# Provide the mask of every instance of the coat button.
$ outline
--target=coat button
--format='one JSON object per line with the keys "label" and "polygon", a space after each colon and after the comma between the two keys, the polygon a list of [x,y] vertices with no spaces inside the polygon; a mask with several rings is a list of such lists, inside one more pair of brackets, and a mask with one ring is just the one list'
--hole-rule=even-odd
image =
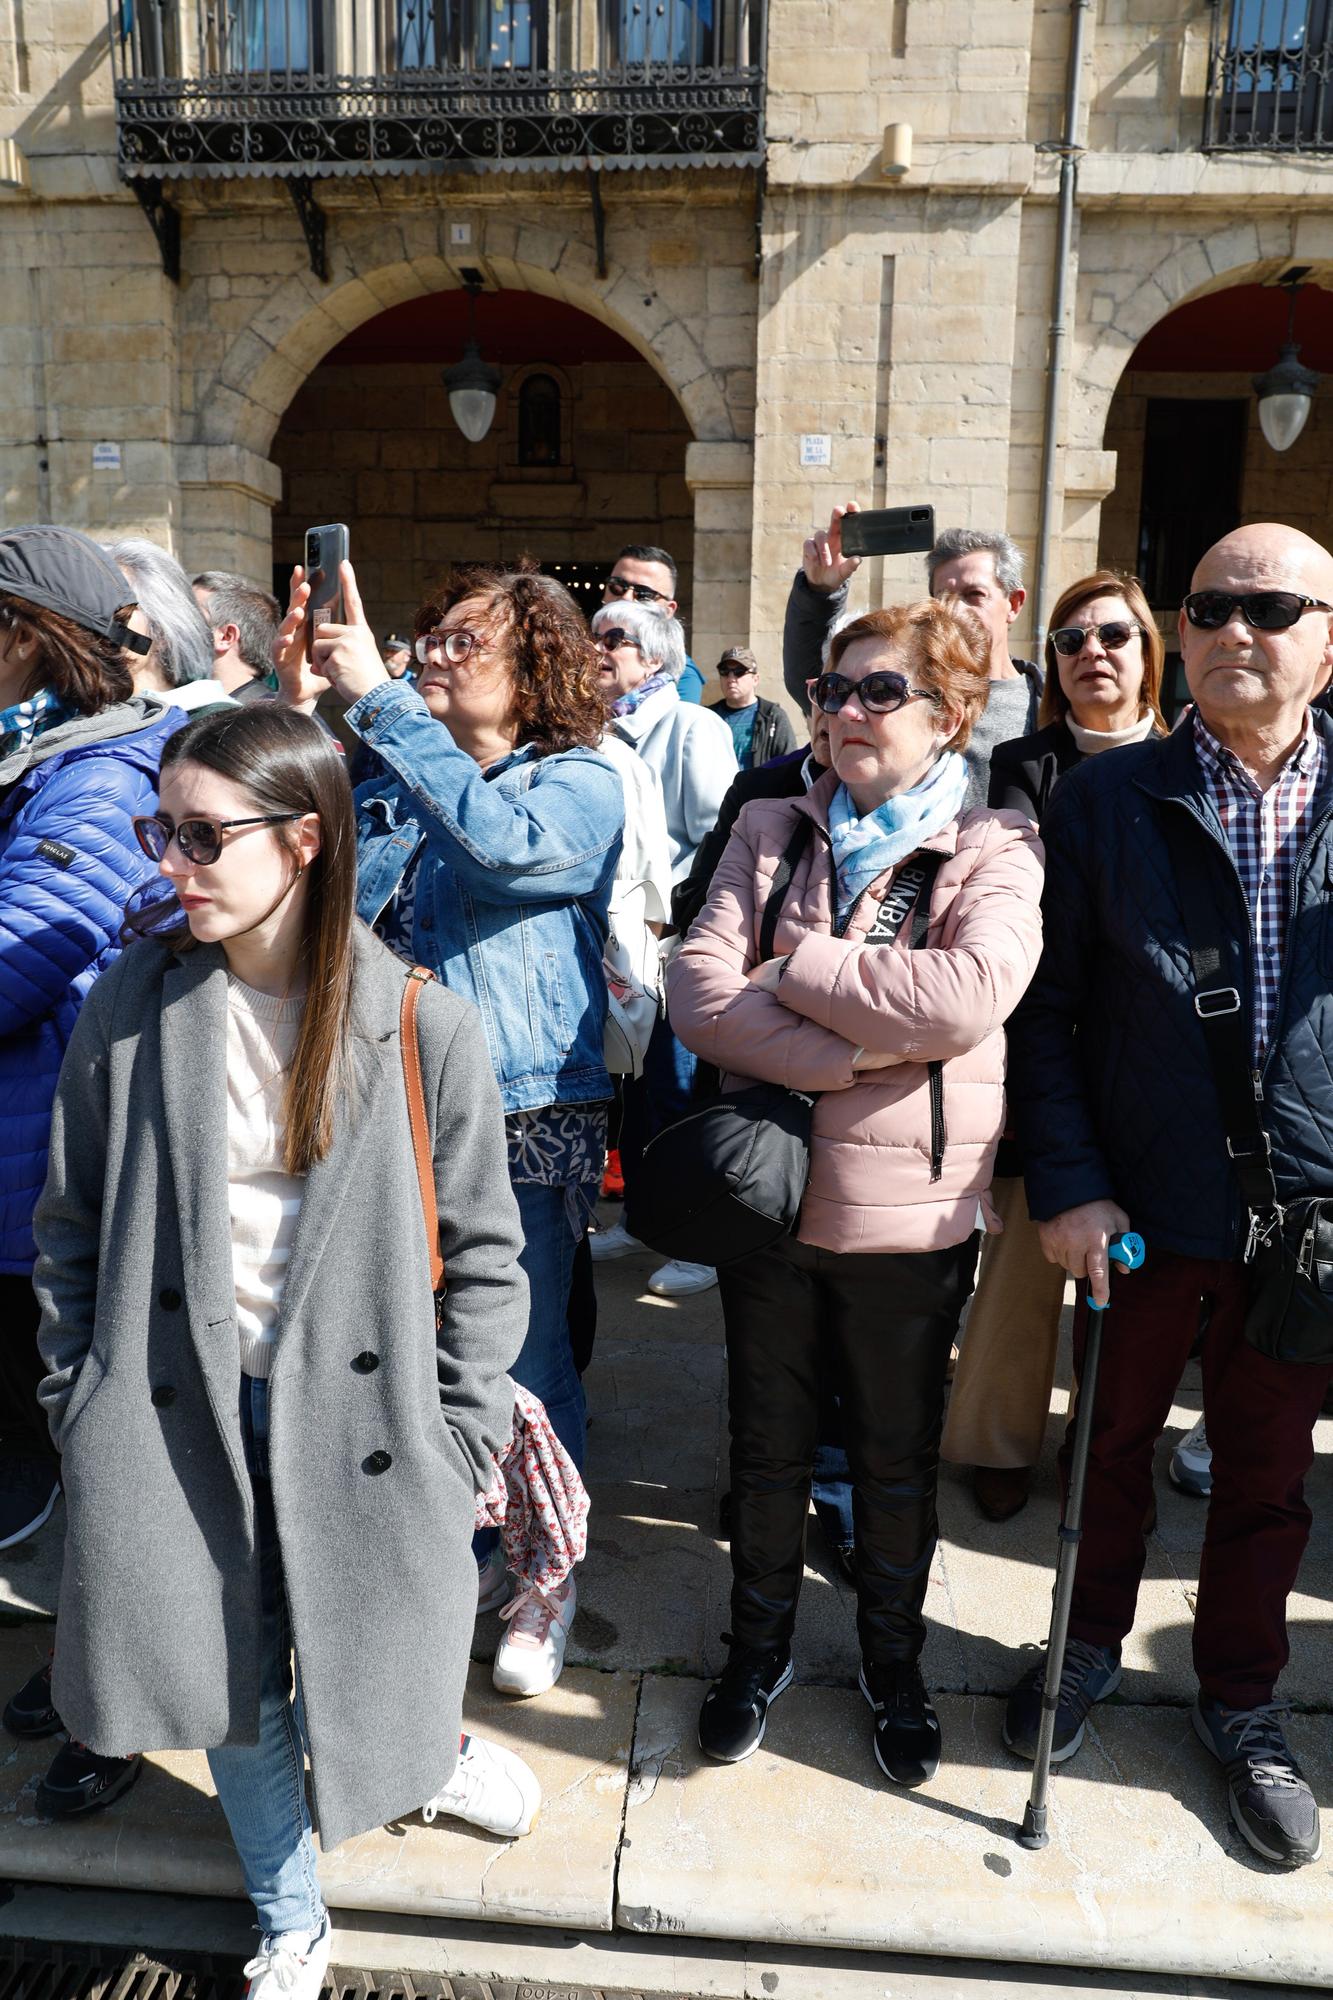
{"label": "coat button", "polygon": [[173,1404],[176,1399],[176,1389],[170,1385],[160,1385],[151,1391],[151,1401],[154,1406],[164,1408]]}
{"label": "coat button", "polygon": [[353,1360],[352,1365],[355,1370],[364,1374],[373,1373],[379,1367],[379,1358],[374,1352],[367,1350],[358,1354]]}
{"label": "coat button", "polygon": [[389,1452],[378,1450],[369,1455],[363,1462],[362,1468],[367,1474],[376,1475],[382,1473],[390,1467],[392,1460]]}
{"label": "coat button", "polygon": [[179,1291],[171,1287],[162,1289],[159,1294],[158,1303],[164,1310],[173,1311],[178,1310],[182,1304],[182,1297]]}

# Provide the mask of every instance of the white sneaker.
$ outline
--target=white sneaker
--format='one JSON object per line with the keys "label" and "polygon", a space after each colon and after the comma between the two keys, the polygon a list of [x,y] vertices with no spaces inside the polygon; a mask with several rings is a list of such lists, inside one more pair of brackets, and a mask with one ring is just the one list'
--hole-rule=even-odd
{"label": "white sneaker", "polygon": [[648,1282],[648,1290],[656,1295],[669,1298],[704,1292],[717,1284],[717,1275],[714,1267],[682,1260],[671,1260],[653,1273]]}
{"label": "white sneaker", "polygon": [[563,1666],[567,1637],[576,1609],[576,1584],[572,1575],[556,1590],[549,1593],[531,1589],[522,1591],[503,1612],[508,1627],[495,1656],[492,1678],[496,1690],[529,1698],[548,1691],[558,1680]]}
{"label": "white sneaker", "polygon": [[331,1953],[332,1933],[330,1920],[326,1912],[321,1932],[313,1936],[305,1931],[264,1936],[258,1954],[245,1965],[244,1974],[247,1978],[246,2000],[318,2000]]}
{"label": "white sneaker", "polygon": [[543,1801],[538,1778],[516,1754],[475,1735],[464,1736],[455,1771],[448,1785],[421,1809],[423,1819],[430,1824],[438,1814],[454,1817],[498,1835],[513,1838],[529,1833]]}
{"label": "white sneaker", "polygon": [[1167,1470],[1172,1483],[1183,1492],[1199,1497],[1210,1497],[1212,1487],[1211,1464],[1211,1451],[1206,1438],[1205,1420],[1202,1416],[1185,1437],[1174,1447]]}
{"label": "white sneaker", "polygon": [[626,1228],[623,1213],[611,1229],[598,1229],[588,1237],[593,1262],[606,1261],[647,1250],[648,1246],[630,1234]]}
{"label": "white sneaker", "polygon": [[512,1584],[506,1568],[502,1546],[496,1545],[484,1563],[478,1564],[478,1592],[477,1615],[481,1616],[500,1609],[512,1596]]}

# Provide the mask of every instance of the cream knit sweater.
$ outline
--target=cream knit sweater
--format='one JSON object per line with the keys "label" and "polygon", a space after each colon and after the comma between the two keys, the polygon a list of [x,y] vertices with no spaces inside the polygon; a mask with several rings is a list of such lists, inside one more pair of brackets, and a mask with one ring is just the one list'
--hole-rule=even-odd
{"label": "cream knit sweater", "polygon": [[279,999],[257,992],[229,974],[227,1052],[228,1124],[228,1169],[233,1268],[243,1373],[266,1379],[270,1371],[275,1330],[303,1189],[303,1176],[289,1176],[282,1166],[284,1141],[283,1093],[297,1038],[305,999]]}

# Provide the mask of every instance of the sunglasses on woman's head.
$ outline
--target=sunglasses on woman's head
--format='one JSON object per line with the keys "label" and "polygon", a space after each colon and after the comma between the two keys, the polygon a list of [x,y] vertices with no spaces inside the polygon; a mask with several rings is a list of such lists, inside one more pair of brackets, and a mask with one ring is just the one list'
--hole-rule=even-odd
{"label": "sunglasses on woman's head", "polygon": [[1270,632],[1290,629],[1310,610],[1333,611],[1333,605],[1296,592],[1282,591],[1262,591],[1243,594],[1201,589],[1189,594],[1183,600],[1184,615],[1192,626],[1205,630],[1219,630],[1227,624],[1236,610],[1240,611],[1243,622],[1255,630]]}
{"label": "sunglasses on woman's head", "polygon": [[604,597],[619,599],[631,595],[636,603],[669,602],[666,594],[642,583],[631,583],[625,579],[613,576],[606,579],[603,587]]}
{"label": "sunglasses on woman's head", "polygon": [[283,823],[304,817],[299,811],[280,814],[225,820],[204,816],[189,816],[176,825],[166,814],[133,817],[132,825],[140,847],[151,860],[161,863],[174,838],[184,860],[194,866],[209,866],[219,858],[224,842],[224,834],[230,829]]}
{"label": "sunglasses on woman's head", "polygon": [[1136,624],[1122,620],[1115,620],[1088,627],[1072,626],[1058,628],[1049,634],[1050,642],[1057,655],[1068,658],[1076,657],[1083,649],[1089,636],[1094,634],[1105,650],[1116,650],[1126,645],[1142,629]]}
{"label": "sunglasses on woman's head", "polygon": [[813,698],[823,713],[836,715],[853,694],[867,713],[886,714],[895,712],[911,699],[925,699],[937,704],[939,696],[935,691],[912,688],[904,675],[893,671],[876,670],[856,682],[837,672],[822,673],[814,684]]}
{"label": "sunglasses on woman's head", "polygon": [[415,638],[413,650],[417,661],[425,665],[432,650],[442,650],[448,662],[455,665],[463,664],[477,647],[484,643],[483,637],[465,628],[430,631]]}

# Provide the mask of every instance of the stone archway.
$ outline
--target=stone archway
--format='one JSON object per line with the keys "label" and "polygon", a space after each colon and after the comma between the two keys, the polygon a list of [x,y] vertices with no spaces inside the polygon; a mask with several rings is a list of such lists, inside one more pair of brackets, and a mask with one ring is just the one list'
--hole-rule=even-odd
{"label": "stone archway", "polygon": [[[348,334],[389,307],[432,293],[461,288],[460,268],[474,264],[501,288],[560,299],[608,325],[646,360],[675,396],[694,436],[686,457],[686,481],[695,499],[694,546],[695,621],[691,641],[701,656],[748,632],[748,581],[742,595],[737,576],[747,577],[752,484],[753,359],[749,370],[736,368],[734,326],[725,362],[710,354],[713,324],[687,274],[611,263],[599,279],[592,247],[580,237],[498,210],[479,213],[467,247],[446,250],[447,224],[441,214],[407,216],[390,224],[349,219],[338,231],[327,287],[302,269],[278,280],[227,344],[216,367],[196,383],[192,412],[182,414],[177,460],[181,487],[182,544],[187,564],[233,567],[260,578],[268,575],[271,512],[281,492],[281,475],[267,455],[282,415],[313,368]],[[738,567],[738,524],[745,534],[744,562]],[[757,294],[748,312],[757,320]]]}

